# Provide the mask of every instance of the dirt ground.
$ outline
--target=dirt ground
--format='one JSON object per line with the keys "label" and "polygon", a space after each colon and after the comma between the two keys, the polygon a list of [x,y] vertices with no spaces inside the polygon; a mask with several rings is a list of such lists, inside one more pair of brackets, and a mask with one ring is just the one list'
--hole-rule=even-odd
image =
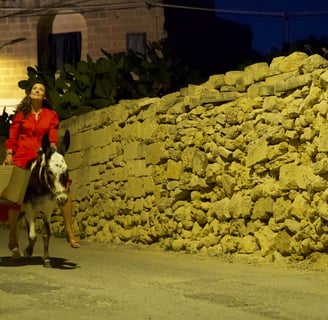
{"label": "dirt ground", "polygon": [[50,250],[53,264],[52,270],[42,267],[42,238],[38,239],[34,257],[21,259],[17,262],[12,262],[7,249],[7,229],[0,228],[0,309],[0,319],[9,320],[65,319],[126,320],[216,319],[260,320],[275,319],[291,320],[310,319],[328,319],[328,260],[326,255],[321,255],[306,262],[291,263],[285,260],[271,261],[247,257],[232,258],[227,256],[217,257],[170,252],[166,252],[155,246],[150,247],[131,245],[111,245],[96,243],[83,243],[80,249],[71,249],[64,239],[52,238]]}

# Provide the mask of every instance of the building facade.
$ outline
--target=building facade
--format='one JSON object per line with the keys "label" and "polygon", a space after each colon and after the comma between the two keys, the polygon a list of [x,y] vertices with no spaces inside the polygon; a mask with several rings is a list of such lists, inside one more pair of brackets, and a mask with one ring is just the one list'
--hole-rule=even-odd
{"label": "building facade", "polygon": [[70,61],[74,62],[78,59],[85,60],[88,54],[95,61],[103,55],[101,49],[111,53],[126,51],[130,49],[135,50],[141,50],[143,41],[157,41],[166,37],[164,26],[164,14],[162,8],[150,6],[145,1],[131,0],[84,1],[74,0],[68,1],[44,0],[11,0],[1,1],[0,20],[0,106],[14,107],[25,94],[18,86],[19,81],[27,78],[27,66],[33,67],[49,65],[49,61],[58,69],[65,62]]}

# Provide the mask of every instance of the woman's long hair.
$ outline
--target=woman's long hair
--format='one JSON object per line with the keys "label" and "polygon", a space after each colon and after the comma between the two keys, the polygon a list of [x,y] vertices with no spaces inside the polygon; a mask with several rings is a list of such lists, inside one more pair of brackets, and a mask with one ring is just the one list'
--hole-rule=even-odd
{"label": "woman's long hair", "polygon": [[41,84],[44,86],[45,90],[45,98],[42,103],[42,107],[47,108],[52,110],[53,109],[51,105],[50,97],[49,96],[47,87],[43,81],[37,80],[35,82],[34,80],[26,90],[26,95],[21,101],[18,105],[16,109],[16,113],[20,111],[22,111],[25,119],[31,111],[32,109],[32,101],[29,95],[32,89],[35,84]]}

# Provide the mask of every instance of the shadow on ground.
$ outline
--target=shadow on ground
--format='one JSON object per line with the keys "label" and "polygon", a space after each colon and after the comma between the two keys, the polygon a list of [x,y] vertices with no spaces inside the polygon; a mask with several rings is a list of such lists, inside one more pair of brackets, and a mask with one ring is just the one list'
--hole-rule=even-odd
{"label": "shadow on ground", "polygon": [[[29,257],[23,257],[16,259],[14,259],[10,256],[2,256],[4,257],[0,257],[0,267],[18,267],[32,265],[39,265],[43,266],[43,260],[41,256]],[[67,259],[56,257],[50,257],[52,268],[58,269],[67,270],[75,269],[79,267],[79,265],[73,262],[68,261]]]}

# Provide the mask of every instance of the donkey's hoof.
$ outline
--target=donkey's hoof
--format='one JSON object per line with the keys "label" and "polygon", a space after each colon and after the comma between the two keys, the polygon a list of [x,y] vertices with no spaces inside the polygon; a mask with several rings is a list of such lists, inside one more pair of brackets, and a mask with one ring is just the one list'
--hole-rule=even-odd
{"label": "donkey's hoof", "polygon": [[50,259],[45,259],[44,262],[44,267],[47,268],[52,268],[52,265]]}
{"label": "donkey's hoof", "polygon": [[33,247],[29,247],[29,245],[24,251],[24,256],[27,257],[31,257],[33,253]]}
{"label": "donkey's hoof", "polygon": [[12,254],[12,258],[13,260],[17,260],[21,258],[21,255],[18,247],[16,247],[11,250]]}

